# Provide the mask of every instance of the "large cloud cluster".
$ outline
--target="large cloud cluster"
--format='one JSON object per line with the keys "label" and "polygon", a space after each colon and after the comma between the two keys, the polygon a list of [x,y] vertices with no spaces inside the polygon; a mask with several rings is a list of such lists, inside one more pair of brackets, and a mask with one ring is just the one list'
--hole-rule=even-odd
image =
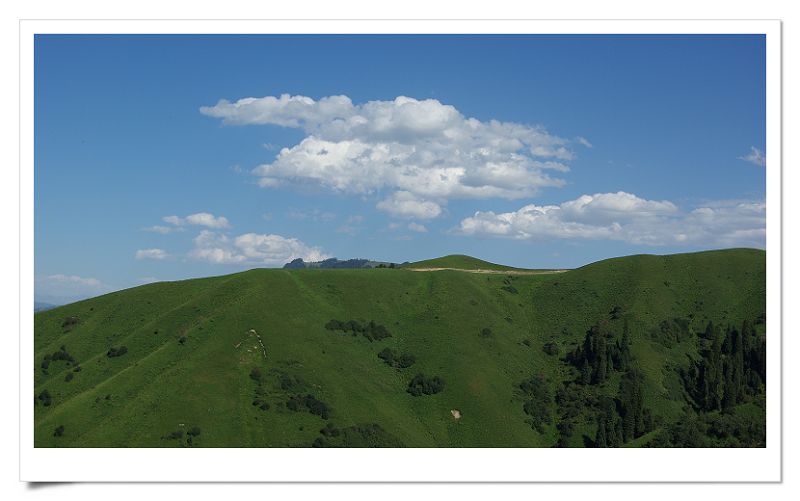
{"label": "large cloud cluster", "polygon": [[[259,166],[253,171],[262,187],[277,187],[287,185],[315,185],[343,193],[363,195],[388,190],[393,192],[377,207],[398,216],[436,217],[441,213],[441,205],[451,198],[495,198],[516,199],[536,195],[542,187],[563,185],[564,181],[548,173],[568,171],[567,161],[573,158],[569,141],[551,134],[541,127],[493,120],[485,121],[465,117],[454,107],[432,99],[420,100],[402,96],[390,101],[373,101],[356,105],[346,96],[331,96],[316,100],[303,96],[283,95],[279,97],[247,98],[232,102],[222,100],[214,106],[202,107],[201,112],[231,125],[272,125],[302,129],[306,135],[298,144],[281,150],[273,162]],[[424,204],[421,216],[406,208],[412,203]],[[575,141],[586,146],[588,142],[579,139]]]}
{"label": "large cloud cluster", "polygon": [[668,201],[647,200],[625,192],[586,195],[557,205],[538,206],[531,204],[511,213],[478,212],[461,221],[455,232],[464,235],[526,239],[591,239],[618,240],[641,245],[746,245],[764,248],[766,233],[766,205],[762,202],[739,202],[717,203],[684,212]]}

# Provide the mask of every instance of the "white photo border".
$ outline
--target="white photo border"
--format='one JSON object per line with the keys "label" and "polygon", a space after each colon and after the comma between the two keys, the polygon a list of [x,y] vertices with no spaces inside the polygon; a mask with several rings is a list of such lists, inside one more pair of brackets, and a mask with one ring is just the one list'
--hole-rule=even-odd
{"label": "white photo border", "polygon": [[[514,20],[61,20],[21,20],[20,25],[20,453],[20,480],[31,482],[89,481],[300,482],[689,482],[782,482],[782,215],[781,22],[777,20],[688,20],[674,21],[652,20],[566,20],[550,21]],[[767,214],[767,315],[769,319],[767,425],[767,447],[758,449],[560,449],[534,448],[324,449],[261,448],[135,449],[111,448],[33,448],[33,385],[34,181],[34,36],[38,34],[762,34],[766,35],[766,86]]]}

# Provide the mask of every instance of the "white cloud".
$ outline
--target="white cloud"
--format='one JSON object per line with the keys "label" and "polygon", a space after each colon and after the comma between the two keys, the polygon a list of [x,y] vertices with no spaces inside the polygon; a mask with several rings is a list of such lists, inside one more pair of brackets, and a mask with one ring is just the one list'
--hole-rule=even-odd
{"label": "white cloud", "polygon": [[431,201],[427,201],[418,197],[412,193],[405,191],[398,191],[378,203],[376,207],[380,210],[387,212],[396,217],[423,219],[431,219],[439,216],[442,211],[441,207],[436,203]]}
{"label": "white cloud", "polygon": [[751,146],[749,154],[739,157],[739,159],[749,162],[761,167],[766,167],[766,158],[765,153],[755,147]]}
{"label": "white cloud", "polygon": [[284,264],[296,258],[302,258],[307,261],[317,261],[330,258],[318,248],[308,246],[296,238],[289,238],[278,235],[249,233],[231,238],[224,234],[207,230],[203,230],[194,240],[194,248],[190,251],[189,256],[198,259],[220,264],[279,265]]}
{"label": "white cloud", "polygon": [[183,218],[175,215],[162,217],[163,221],[170,224],[178,227],[183,226],[201,226],[214,229],[228,228],[230,225],[228,219],[222,216],[216,217],[212,214],[204,212],[192,214]]}
{"label": "white cloud", "polygon": [[583,239],[618,240],[641,245],[711,245],[764,247],[766,232],[766,205],[762,202],[744,202],[708,204],[688,212],[680,211],[672,202],[647,200],[625,192],[583,195],[559,205],[539,206],[531,204],[509,213],[479,212],[462,220],[454,232],[463,235],[488,236],[522,239]]}
{"label": "white cloud", "polygon": [[454,107],[432,99],[422,100],[401,96],[389,101],[372,101],[356,105],[346,96],[329,96],[316,101],[308,97],[283,95],[279,97],[247,98],[234,102],[221,100],[214,106],[200,108],[201,113],[218,118],[230,125],[273,125],[302,129],[307,136],[294,146],[281,149],[272,163],[261,165],[253,170],[262,187],[297,186],[318,186],[342,193],[364,195],[386,190],[410,193],[419,198],[441,204],[452,198],[495,198],[516,199],[536,195],[542,187],[562,186],[564,181],[547,173],[569,171],[566,163],[575,156],[568,146],[574,143],[591,146],[583,137],[570,141],[551,134],[540,126],[465,117]]}
{"label": "white cloud", "polygon": [[149,227],[143,228],[143,231],[154,232],[152,233],[168,234],[177,231],[182,231],[182,228],[162,226],[163,225],[155,225]]}
{"label": "white cloud", "polygon": [[424,233],[427,232],[427,228],[424,225],[413,222],[412,222],[408,224],[408,229],[412,231],[420,233]]}
{"label": "white cloud", "polygon": [[44,277],[45,279],[56,283],[69,284],[95,288],[102,286],[101,282],[94,278],[86,278],[74,275],[55,274]]}
{"label": "white cloud", "polygon": [[169,256],[164,250],[156,248],[152,248],[150,249],[141,249],[136,251],[135,258],[138,260],[147,259],[162,260]]}

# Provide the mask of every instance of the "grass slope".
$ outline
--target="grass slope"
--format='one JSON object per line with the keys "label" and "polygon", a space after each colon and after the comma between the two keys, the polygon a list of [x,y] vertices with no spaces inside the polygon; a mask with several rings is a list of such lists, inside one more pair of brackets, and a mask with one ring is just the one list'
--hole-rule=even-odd
{"label": "grass slope", "polygon": [[481,270],[508,271],[523,270],[520,268],[515,268],[488,262],[470,256],[462,255],[449,255],[443,257],[415,262],[402,265],[403,268],[417,269],[448,268],[464,270]]}
{"label": "grass slope", "polygon": [[[550,447],[558,437],[554,422],[538,433],[528,423],[516,385],[533,374],[544,374],[554,387],[576,376],[571,369],[541,349],[554,340],[564,352],[580,343],[587,328],[620,305],[631,326],[632,350],[646,372],[646,401],[656,415],[669,419],[680,414],[683,402],[676,397],[676,372],[669,367],[697,354],[692,343],[666,348],[652,340],[652,332],[664,318],[692,317],[692,329],[701,329],[709,319],[736,324],[765,312],[765,252],[738,249],[669,256],[634,256],[608,260],[556,275],[495,275],[458,272],[415,273],[400,269],[340,270],[306,270],[258,269],[221,277],[145,285],[34,314],[35,396],[46,390],[53,398],[50,407],[35,401],[35,447],[186,447],[186,440],[165,438],[172,432],[184,433],[196,425],[202,432],[193,441],[193,446],[258,447],[310,446],[329,422],[342,431],[331,443],[355,445]],[[324,328],[330,319],[372,321],[385,326],[393,337],[376,341]],[[406,392],[408,383],[417,373],[441,377],[446,384],[440,393],[415,397]],[[492,264],[464,256],[450,256],[413,265],[487,269]],[[331,409],[328,418],[286,405],[293,396],[311,395]],[[386,347],[416,356],[415,365],[401,370],[388,365],[376,355]],[[60,352],[62,345],[75,362],[53,360],[45,371],[40,365],[46,355]],[[587,422],[576,434],[576,446],[582,433],[593,437],[592,424]],[[108,349],[125,345],[126,355],[110,358]],[[614,392],[616,381],[610,381],[598,391]],[[255,367],[263,374],[260,383],[250,375]],[[256,398],[269,404],[267,411],[253,404]],[[63,325],[69,317],[78,318],[75,326]],[[612,328],[621,328],[622,319],[610,321]],[[462,414],[457,421],[450,412],[456,409]],[[64,426],[61,437],[53,431]]]}

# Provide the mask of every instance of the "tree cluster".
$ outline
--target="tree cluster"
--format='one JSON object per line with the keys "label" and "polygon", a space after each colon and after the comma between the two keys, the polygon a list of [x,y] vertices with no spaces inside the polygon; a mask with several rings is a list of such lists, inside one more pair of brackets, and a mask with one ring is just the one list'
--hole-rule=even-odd
{"label": "tree cluster", "polygon": [[287,408],[293,411],[306,411],[312,414],[317,415],[324,419],[328,419],[331,411],[327,404],[317,399],[312,394],[306,394],[305,396],[297,395],[292,396],[286,403]]}
{"label": "tree cluster", "polygon": [[439,376],[428,377],[423,374],[416,374],[409,383],[407,390],[407,392],[413,396],[430,395],[438,393],[442,391],[444,387],[444,382]]}
{"label": "tree cluster", "polygon": [[107,357],[112,358],[121,356],[127,353],[128,350],[126,346],[123,345],[118,348],[114,347],[110,348],[107,352]]}
{"label": "tree cluster", "polygon": [[597,324],[591,327],[586,333],[583,343],[565,357],[566,362],[580,370],[579,381],[583,384],[602,384],[612,371],[626,371],[630,365],[631,358],[630,349],[630,338],[628,324],[625,322],[621,340],[615,340],[613,333],[609,332],[605,324]]}
{"label": "tree cluster", "polygon": [[518,386],[524,396],[523,410],[530,417],[528,421],[530,425],[540,433],[544,433],[546,425],[552,424],[553,420],[552,415],[553,395],[548,381],[541,374],[534,376],[527,380],[522,381]]}
{"label": "tree cluster", "polygon": [[717,410],[730,411],[734,406],[763,391],[766,383],[766,339],[758,336],[752,322],[745,320],[740,331],[728,325],[724,335],[720,326],[709,322],[702,336],[703,346],[700,351],[701,360],[693,363],[688,370],[682,372],[684,384],[697,409],[701,411],[712,411]]}
{"label": "tree cluster", "polygon": [[371,320],[370,322],[364,325],[355,320],[351,320],[344,322],[334,319],[325,324],[325,328],[332,331],[350,332],[354,336],[361,335],[370,341],[378,341],[392,336],[386,327]]}
{"label": "tree cluster", "polygon": [[407,368],[413,365],[416,360],[413,354],[407,353],[399,354],[399,353],[389,348],[385,348],[377,355],[388,365],[395,368]]}

